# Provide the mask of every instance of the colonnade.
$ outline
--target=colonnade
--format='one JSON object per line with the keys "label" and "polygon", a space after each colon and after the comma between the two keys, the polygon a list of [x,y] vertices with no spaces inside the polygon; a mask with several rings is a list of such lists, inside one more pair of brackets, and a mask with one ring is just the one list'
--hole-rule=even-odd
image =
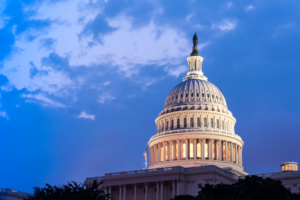
{"label": "colonnade", "polygon": [[165,119],[160,120],[157,125],[157,133],[159,133],[170,130],[178,128],[197,127],[218,129],[226,131],[233,132],[234,128],[234,123],[230,120],[225,118],[225,119],[220,116],[214,116],[207,115],[203,116],[190,116],[176,117],[172,117]]}
{"label": "colonnade", "polygon": [[193,159],[212,160],[231,162],[242,166],[242,147],[238,144],[233,142],[221,140],[200,138],[188,138],[184,139],[170,140],[165,141],[155,144],[150,147],[150,165],[152,165],[168,161],[183,160]]}
{"label": "colonnade", "polygon": [[[155,199],[158,200],[164,200],[164,181],[159,181],[151,184],[152,185],[155,187],[153,192],[155,193]],[[176,196],[174,195],[178,196],[181,195],[181,190],[182,190],[181,186],[182,184],[180,180],[171,180],[171,189],[172,194],[171,195],[173,199]],[[126,192],[129,192],[128,185],[119,185],[117,186],[118,188],[118,200],[126,200],[126,196],[132,196],[130,195],[126,195]],[[145,183],[143,184],[144,190],[144,200],[148,200],[149,194],[149,184],[151,183]],[[130,192],[134,192],[133,193],[133,200],[138,200],[137,197],[137,184],[133,184],[133,191],[131,188]],[[104,190],[105,194],[112,194],[112,186],[104,186]],[[110,196],[117,200],[117,198],[112,196]],[[130,186],[132,187],[132,183]]]}

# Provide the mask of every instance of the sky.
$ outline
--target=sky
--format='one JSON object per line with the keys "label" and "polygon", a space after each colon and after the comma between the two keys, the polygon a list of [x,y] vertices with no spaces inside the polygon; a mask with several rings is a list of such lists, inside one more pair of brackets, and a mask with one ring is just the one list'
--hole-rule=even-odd
{"label": "sky", "polygon": [[204,58],[203,65],[204,75],[221,90],[226,99],[228,107],[237,121],[234,131],[244,140],[243,163],[246,173],[253,174],[280,172],[280,163],[290,161],[299,162],[300,141],[300,107],[299,103],[300,69],[300,2],[296,0],[286,1],[282,0],[266,1],[255,0],[243,1],[222,1],[188,0],[184,1],[142,0],[0,0],[0,123],[1,145],[0,188],[8,188],[32,193],[35,186],[42,187],[47,183],[55,185],[76,181],[82,184],[87,177],[101,176],[107,173],[142,169],[144,165],[143,153],[148,141],[156,132],[155,119],[163,108],[165,99],[172,88],[181,82],[188,70],[186,59],[192,51],[192,39],[194,32],[198,35],[200,55]]}

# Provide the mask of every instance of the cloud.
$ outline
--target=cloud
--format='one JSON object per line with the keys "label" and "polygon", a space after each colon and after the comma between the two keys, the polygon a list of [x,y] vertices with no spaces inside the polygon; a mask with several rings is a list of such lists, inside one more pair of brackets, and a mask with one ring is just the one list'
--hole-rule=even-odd
{"label": "cloud", "polygon": [[168,70],[168,74],[178,77],[181,73],[186,72],[188,70],[187,66],[183,65],[179,66],[175,68],[171,68]]}
{"label": "cloud", "polygon": [[249,11],[255,8],[251,5],[248,6],[245,8],[245,11]]}
{"label": "cloud", "polygon": [[226,4],[228,8],[231,8],[233,4],[232,2],[229,2]]}
{"label": "cloud", "polygon": [[3,117],[7,119],[8,120],[9,119],[6,112],[4,111],[0,111],[0,117]]}
{"label": "cloud", "polygon": [[81,118],[94,120],[95,118],[95,116],[93,115],[88,114],[84,111],[83,110],[80,114],[80,115],[77,116],[77,118]]}
{"label": "cloud", "polygon": [[236,28],[237,21],[235,20],[223,20],[222,22],[214,24],[212,26],[213,29],[218,29],[222,31],[228,31],[232,30]]}
{"label": "cloud", "polygon": [[39,103],[43,105],[43,106],[47,106],[62,107],[66,107],[66,106],[58,102],[56,102],[46,97],[42,94],[23,94],[22,97],[27,98],[26,102],[30,102]]}
{"label": "cloud", "polygon": [[49,38],[43,38],[39,40],[40,44],[40,49],[44,48],[44,49],[48,51],[52,51],[55,50],[55,46],[57,42],[57,39]]}
{"label": "cloud", "polygon": [[102,84],[105,86],[110,84],[110,81],[107,81]]}
{"label": "cloud", "polygon": [[188,23],[193,16],[193,14],[189,14],[186,18],[186,20]]}
{"label": "cloud", "polygon": [[105,94],[100,95],[98,99],[98,103],[99,102],[103,104],[106,102],[109,102],[115,99],[115,97],[107,93],[103,93]]}

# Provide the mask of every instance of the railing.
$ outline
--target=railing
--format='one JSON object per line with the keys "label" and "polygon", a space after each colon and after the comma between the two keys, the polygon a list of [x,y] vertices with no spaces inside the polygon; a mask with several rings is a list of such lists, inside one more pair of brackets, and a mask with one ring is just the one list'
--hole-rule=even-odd
{"label": "railing", "polygon": [[286,177],[293,176],[297,175],[300,176],[300,171],[292,171],[290,172],[283,172],[271,173],[259,174],[255,175],[263,178],[275,178]]}

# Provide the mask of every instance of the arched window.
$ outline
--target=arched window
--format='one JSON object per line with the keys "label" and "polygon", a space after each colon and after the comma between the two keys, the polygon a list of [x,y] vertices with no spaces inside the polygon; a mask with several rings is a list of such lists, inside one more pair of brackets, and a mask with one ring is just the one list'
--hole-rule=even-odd
{"label": "arched window", "polygon": [[197,97],[199,97],[199,93],[197,93]]}
{"label": "arched window", "polygon": [[187,121],[185,117],[184,120],[184,127],[187,127]]}
{"label": "arched window", "polygon": [[201,148],[200,141],[198,141],[197,146],[197,157],[200,158],[201,156]]}
{"label": "arched window", "polygon": [[162,128],[161,132],[164,132],[164,123],[162,124]]}
{"label": "arched window", "polygon": [[222,128],[224,131],[224,121],[222,121]]}
{"label": "arched window", "polygon": [[186,145],[187,144],[183,143],[182,148],[182,158],[186,158]]}
{"label": "arched window", "polygon": [[194,157],[194,153],[193,148],[194,150],[193,143],[194,142],[190,141],[189,150],[190,148],[190,158],[193,158]]}
{"label": "arched window", "polygon": [[181,98],[183,98],[183,94],[181,94]]}
{"label": "arched window", "polygon": [[171,127],[169,128],[173,129],[174,125],[174,120],[171,120]]}
{"label": "arched window", "polygon": [[166,126],[166,130],[170,129],[169,128],[169,121],[167,121]]}
{"label": "arched window", "polygon": [[207,118],[204,118],[204,127],[208,127],[207,124]]}
{"label": "arched window", "polygon": [[213,118],[211,118],[211,128],[213,128]]}
{"label": "arched window", "polygon": [[200,127],[200,118],[198,116],[197,121],[197,127]]}
{"label": "arched window", "polygon": [[188,93],[186,93],[186,99],[188,97]]}
{"label": "arched window", "polygon": [[219,130],[219,119],[217,119],[217,127]]}
{"label": "arched window", "polygon": [[190,127],[194,127],[194,122],[193,118],[190,118]]}
{"label": "arched window", "polygon": [[205,96],[203,92],[202,95],[203,98]]}
{"label": "arched window", "polygon": [[178,117],[177,122],[177,128],[180,128],[180,119]]}
{"label": "arched window", "polygon": [[178,95],[176,95],[176,99],[178,99]]}
{"label": "arched window", "polygon": [[193,93],[191,93],[191,97],[193,97]]}

